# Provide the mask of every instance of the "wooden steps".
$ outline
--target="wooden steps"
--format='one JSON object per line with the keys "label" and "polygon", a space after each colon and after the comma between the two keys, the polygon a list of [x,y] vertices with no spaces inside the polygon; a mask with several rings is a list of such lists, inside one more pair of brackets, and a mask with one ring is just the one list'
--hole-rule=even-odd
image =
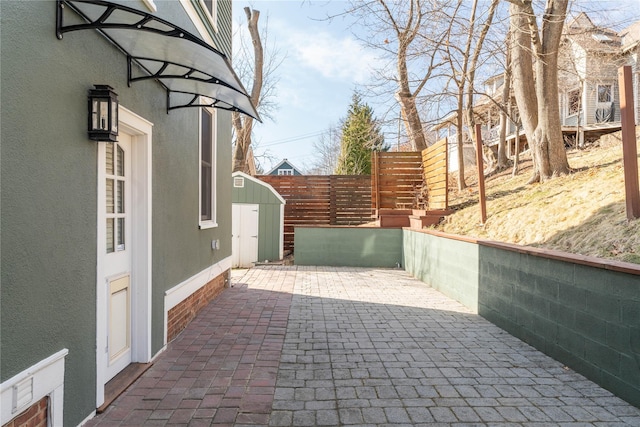
{"label": "wooden steps", "polygon": [[408,209],[381,209],[377,211],[378,225],[382,228],[397,228],[408,227],[420,229],[438,224],[444,217],[453,213],[453,210],[430,210]]}
{"label": "wooden steps", "polygon": [[443,219],[454,212],[453,210],[414,210],[412,215],[409,217],[410,223],[410,228],[421,229],[427,227],[436,225]]}
{"label": "wooden steps", "polygon": [[410,223],[409,217],[413,214],[411,209],[378,209],[379,226],[382,228],[396,228],[409,227]]}

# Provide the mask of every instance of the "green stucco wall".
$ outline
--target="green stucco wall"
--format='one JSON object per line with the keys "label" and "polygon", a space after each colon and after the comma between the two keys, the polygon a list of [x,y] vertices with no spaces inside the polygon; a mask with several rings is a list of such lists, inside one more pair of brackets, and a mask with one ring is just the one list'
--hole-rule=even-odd
{"label": "green stucco wall", "polygon": [[359,227],[295,227],[294,245],[295,249],[294,259],[295,265],[344,266],[394,268],[402,265],[402,229],[390,229]]}
{"label": "green stucco wall", "polygon": [[244,188],[232,187],[232,202],[235,204],[255,204],[259,205],[258,246],[258,262],[279,260],[280,256],[280,244],[282,231],[282,221],[283,219],[281,209],[283,205],[282,201],[274,194],[275,190],[263,183],[256,183],[252,179],[244,178]]}
{"label": "green stucco wall", "polygon": [[434,233],[404,230],[404,253],[406,270],[426,283],[475,310],[488,320],[568,366],[633,404],[640,407],[640,275],[574,262],[569,258],[541,256],[534,251],[521,248],[517,251],[506,245],[458,240]]}
{"label": "green stucco wall", "polygon": [[[1,74],[1,224],[0,381],[4,381],[63,348],[68,348],[65,375],[65,425],[76,426],[95,409],[96,335],[97,144],[87,139],[87,92],[95,84],[110,84],[119,95],[120,104],[153,123],[152,158],[152,354],[163,347],[164,292],[214,263],[231,255],[231,196],[228,190],[231,184],[231,133],[229,112],[219,112],[217,124],[218,167],[216,173],[218,227],[205,230],[198,229],[198,113],[196,109],[182,109],[166,114],[166,91],[154,81],[139,82],[126,86],[126,57],[95,31],[66,33],[61,41],[55,38],[55,1],[4,1],[0,1],[2,69]],[[160,15],[190,31],[194,31],[179,2],[157,2]],[[220,239],[221,250],[211,251],[212,239]],[[127,1],[126,5],[143,9],[144,3]]]}

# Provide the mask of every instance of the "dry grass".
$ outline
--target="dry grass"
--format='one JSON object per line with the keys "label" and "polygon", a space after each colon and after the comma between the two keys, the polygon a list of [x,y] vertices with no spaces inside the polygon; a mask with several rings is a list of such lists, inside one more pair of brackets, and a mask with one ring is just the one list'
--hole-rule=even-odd
{"label": "dry grass", "polygon": [[531,159],[528,155],[523,156],[519,175],[512,178],[510,170],[488,177],[485,184],[487,197],[487,222],[481,226],[475,172],[469,170],[467,184],[471,187],[461,192],[453,191],[450,196],[450,206],[457,211],[436,228],[447,232],[506,242],[561,250],[566,252],[612,259],[640,264],[640,220],[628,221],[626,217],[624,181],[621,142],[615,135],[602,139],[600,143],[585,150],[573,150],[568,153],[569,163],[574,170],[572,174],[555,178],[542,184],[526,185],[531,173]]}

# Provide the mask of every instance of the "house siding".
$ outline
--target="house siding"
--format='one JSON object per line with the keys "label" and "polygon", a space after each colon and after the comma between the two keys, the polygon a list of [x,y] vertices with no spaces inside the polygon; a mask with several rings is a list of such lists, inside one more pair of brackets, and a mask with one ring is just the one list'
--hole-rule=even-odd
{"label": "house siding", "polygon": [[[76,426],[96,408],[96,350],[97,164],[98,144],[87,138],[87,92],[95,84],[110,84],[119,96],[120,104],[154,124],[152,143],[152,355],[164,347],[164,292],[189,277],[231,255],[231,197],[228,189],[231,184],[231,113],[220,111],[217,115],[217,227],[205,230],[198,229],[198,128],[198,109],[182,109],[166,113],[166,92],[156,81],[143,81],[127,86],[126,57],[97,32],[91,30],[67,33],[61,41],[55,37],[55,1],[0,1],[2,65],[1,191],[2,221],[0,225],[4,249],[1,253],[2,296],[0,310],[2,356],[0,362],[0,381],[4,381],[63,348],[67,348],[64,401],[64,425]],[[179,2],[158,2],[158,15],[190,31],[196,32]],[[119,1],[145,11],[143,2]],[[221,249],[213,252],[210,242],[220,239]],[[230,41],[230,33],[223,36]]]}
{"label": "house siding", "polygon": [[218,45],[218,49],[230,58],[232,57],[232,25],[233,21],[232,16],[232,0],[217,0],[218,14],[218,31],[214,38],[214,39]]}

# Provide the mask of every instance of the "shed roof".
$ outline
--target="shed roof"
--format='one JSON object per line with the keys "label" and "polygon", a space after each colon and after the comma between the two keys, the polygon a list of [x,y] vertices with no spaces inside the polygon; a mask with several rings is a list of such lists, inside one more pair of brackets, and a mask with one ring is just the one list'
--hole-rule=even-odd
{"label": "shed roof", "polygon": [[283,204],[286,204],[286,200],[269,184],[245,173],[238,171],[232,174],[233,178],[237,177],[241,177],[253,183],[266,188]]}

